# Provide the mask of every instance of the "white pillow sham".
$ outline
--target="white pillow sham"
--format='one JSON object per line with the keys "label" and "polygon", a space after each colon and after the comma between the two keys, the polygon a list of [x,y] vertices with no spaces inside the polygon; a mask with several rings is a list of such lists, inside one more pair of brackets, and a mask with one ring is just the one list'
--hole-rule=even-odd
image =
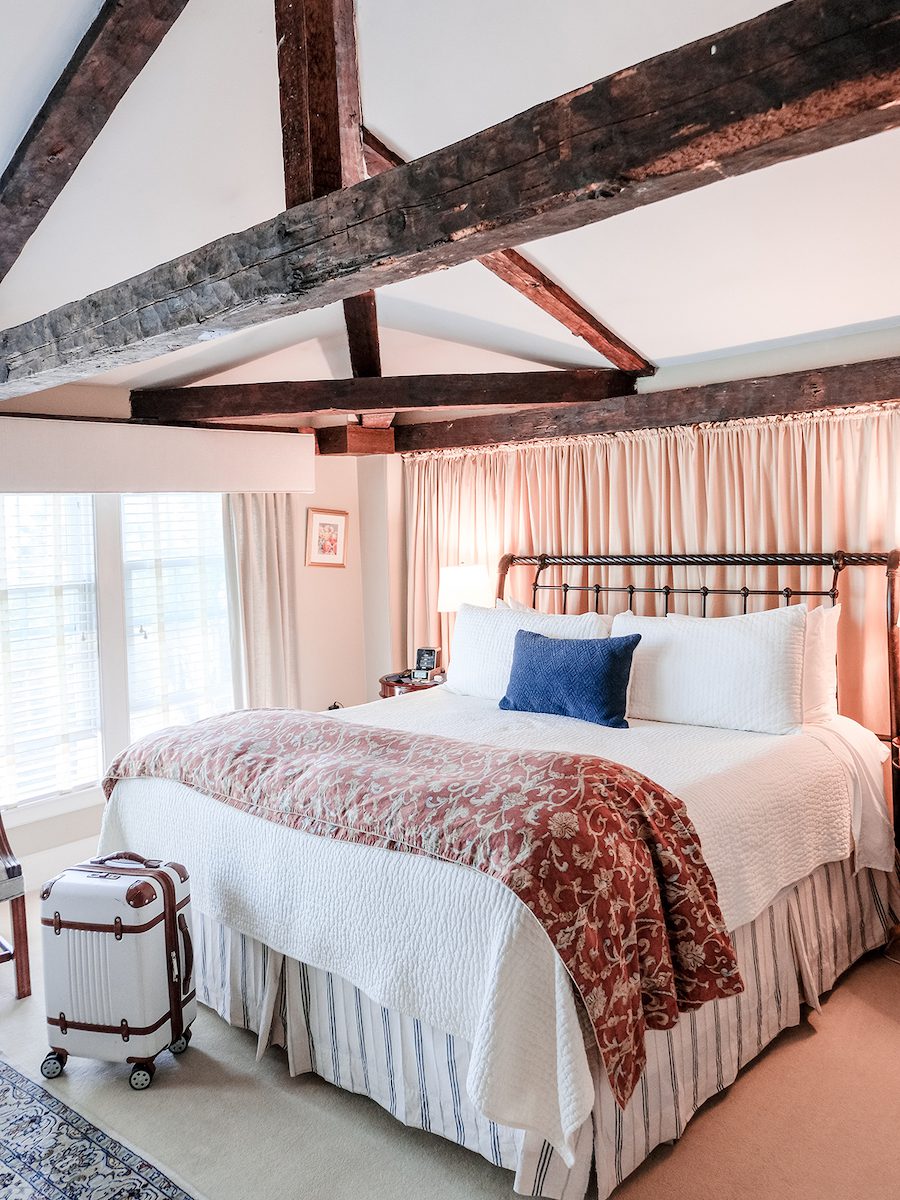
{"label": "white pillow sham", "polygon": [[809,610],[807,618],[803,682],[804,724],[821,723],[837,717],[837,636],[841,610],[841,604],[822,606]]}
{"label": "white pillow sham", "polygon": [[725,618],[693,618],[674,614],[663,618],[639,617],[630,612],[617,615],[613,623],[612,637],[640,632],[642,639],[634,653],[627,715],[632,718],[778,734],[790,733],[803,723],[803,675],[807,609],[803,604],[763,612]]}
{"label": "white pillow sham", "polygon": [[[804,648],[802,682],[803,724],[819,724],[837,717],[837,631],[842,607],[838,604],[833,606],[819,606],[810,610],[805,604],[797,607],[807,608]],[[671,615],[676,621],[705,619],[677,614]]]}
{"label": "white pillow sham", "polygon": [[511,673],[514,652],[515,636],[519,629],[525,629],[551,637],[578,639],[604,639],[610,636],[611,618],[593,613],[577,615],[543,614],[530,609],[486,608],[463,604],[457,615],[452,639],[446,686],[450,691],[499,701],[505,694]]}
{"label": "white pillow sham", "polygon": [[[535,611],[531,605],[525,604],[514,598],[507,600],[498,598],[495,602],[495,608],[500,609],[511,609],[515,611],[519,611],[530,612]],[[614,614],[599,613],[600,614],[591,614],[599,616],[607,625],[607,629],[611,629],[612,623],[614,618]],[[576,615],[585,615],[583,614],[573,614]]]}

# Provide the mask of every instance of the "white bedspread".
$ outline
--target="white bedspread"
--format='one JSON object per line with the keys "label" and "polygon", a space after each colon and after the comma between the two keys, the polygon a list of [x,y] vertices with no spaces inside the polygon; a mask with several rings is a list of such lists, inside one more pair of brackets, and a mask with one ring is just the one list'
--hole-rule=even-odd
{"label": "white bedspread", "polygon": [[[885,814],[881,765],[888,753],[872,732],[845,718],[807,728],[802,734],[783,736],[634,720],[628,730],[612,729],[568,718],[502,711],[495,702],[437,688],[335,712],[339,719],[417,733],[428,733],[523,750],[561,750],[598,755],[636,768],[684,801],[702,842],[705,857],[715,879],[726,924],[732,930],[753,920],[782,889],[826,862],[849,857],[856,832],[861,850],[855,865],[890,871],[894,857],[889,823]],[[872,777],[877,777],[879,798],[872,799]]]}
{"label": "white bedspread", "polygon": [[[378,1002],[466,1039],[473,1048],[466,1088],[476,1108],[504,1125],[538,1131],[568,1159],[576,1132],[591,1113],[594,1091],[570,980],[543,929],[514,895],[488,876],[446,862],[307,835],[237,811],[175,783],[131,779],[117,784],[106,812],[101,844],[105,853],[120,848],[186,862],[197,908],[292,957],[348,978]],[[735,929],[756,917],[780,891],[823,863],[847,858],[857,840],[857,865],[890,870],[894,850],[882,803],[872,797],[884,754],[875,736],[843,720],[785,737],[634,721],[630,730],[612,730],[560,717],[502,712],[494,703],[437,688],[334,713],[335,719],[513,747],[568,750],[605,756],[634,766],[683,799],[701,838],[728,926]]]}

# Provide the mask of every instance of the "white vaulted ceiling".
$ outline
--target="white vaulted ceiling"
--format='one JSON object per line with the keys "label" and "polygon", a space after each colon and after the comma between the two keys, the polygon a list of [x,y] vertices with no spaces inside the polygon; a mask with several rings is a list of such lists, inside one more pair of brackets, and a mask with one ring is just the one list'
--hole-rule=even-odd
{"label": "white vaulted ceiling", "polygon": [[[647,357],[665,366],[872,329],[900,348],[900,130],[724,182],[523,248],[543,269]],[[185,10],[125,97],[0,287],[0,327],[12,325],[276,213],[284,206],[272,0],[190,0]],[[586,0],[454,0],[357,0],[362,100],[366,125],[406,157],[418,156],[603,75],[758,14],[771,6],[746,0],[631,0],[627,5]],[[385,374],[604,365],[601,356],[475,263],[385,288],[378,294]],[[228,373],[228,379],[308,378],[350,374],[340,306],[289,318],[95,379],[100,386],[195,381]],[[0,169],[4,166],[100,5],[98,0],[6,0],[0,8]]]}

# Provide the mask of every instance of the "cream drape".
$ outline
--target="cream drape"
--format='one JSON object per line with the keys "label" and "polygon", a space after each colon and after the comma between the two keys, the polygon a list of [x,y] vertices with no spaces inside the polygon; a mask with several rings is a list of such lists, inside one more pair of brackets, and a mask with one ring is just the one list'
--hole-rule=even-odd
{"label": "cream drape", "polygon": [[300,612],[301,569],[304,562],[305,511],[308,497],[293,493],[239,493],[226,497],[226,520],[230,525],[234,552],[246,703],[251,707],[301,707]]}
{"label": "cream drape", "polygon": [[[900,459],[900,404],[782,418],[768,418],[715,425],[565,439],[467,451],[426,452],[406,457],[404,468],[407,518],[409,645],[449,644],[449,619],[436,613],[439,566],[479,561],[494,568],[503,553],[650,553],[887,550],[900,543],[900,490],[896,466]],[[883,575],[878,569],[850,570],[841,580],[842,598],[850,601],[851,613],[841,622],[841,709],[879,730],[887,729]],[[529,601],[531,573],[521,569],[511,576],[512,595]],[[789,585],[820,586],[820,579],[796,573]],[[772,582],[772,575],[756,574],[748,583]],[[611,612],[628,606],[624,601],[608,605]],[[720,571],[707,585],[726,582]],[[570,583],[584,582],[576,573],[566,576]]]}

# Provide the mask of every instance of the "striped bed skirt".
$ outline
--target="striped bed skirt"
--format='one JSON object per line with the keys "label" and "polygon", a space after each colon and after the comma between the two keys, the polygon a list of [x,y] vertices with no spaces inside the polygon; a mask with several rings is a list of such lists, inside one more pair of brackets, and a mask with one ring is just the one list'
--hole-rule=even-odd
{"label": "striped bed skirt", "polygon": [[557,1152],[537,1135],[496,1124],[474,1109],[465,1090],[470,1048],[464,1040],[379,1005],[345,979],[289,958],[195,910],[197,997],[230,1023],[258,1033],[258,1057],[271,1045],[285,1048],[292,1075],[312,1072],[345,1090],[369,1096],[405,1124],[441,1135],[514,1172],[513,1187],[518,1194],[562,1200],[583,1200],[593,1164],[602,1200],[660,1144],[680,1137],[691,1117],[710,1096],[725,1089],[780,1031],[799,1022],[803,1003],[819,1008],[819,997],[864,953],[883,945],[900,909],[898,877],[865,870],[854,876],[848,862],[827,864],[784,892],[755,920],[732,935],[746,989],[740,996],[712,1002],[684,1015],[673,1030],[647,1034],[647,1066],[625,1111],[617,1106],[596,1054],[592,1058],[596,1095],[593,1112],[578,1135],[574,1165],[567,1167]]}

